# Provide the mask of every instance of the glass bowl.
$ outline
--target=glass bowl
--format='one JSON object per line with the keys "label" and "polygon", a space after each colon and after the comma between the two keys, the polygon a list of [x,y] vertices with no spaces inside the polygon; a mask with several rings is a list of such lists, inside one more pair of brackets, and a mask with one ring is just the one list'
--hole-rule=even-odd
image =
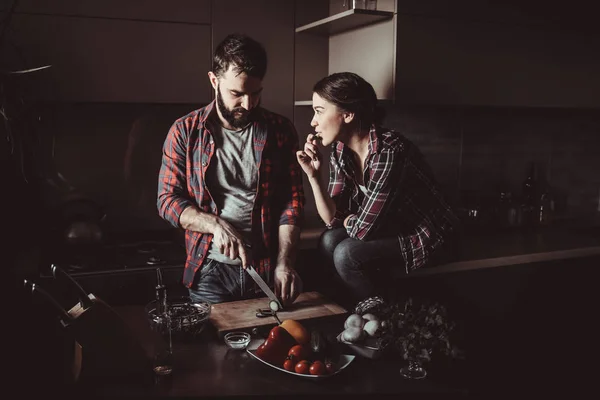
{"label": "glass bowl", "polygon": [[[193,303],[190,298],[185,297],[167,298],[167,304],[168,312],[171,318],[172,334],[173,340],[183,340],[192,339],[199,335],[203,330],[211,314],[211,305],[205,302]],[[156,301],[152,301],[145,306],[146,315],[153,329],[157,319],[156,306]]]}
{"label": "glass bowl", "polygon": [[251,339],[251,335],[246,332],[231,332],[224,335],[224,340],[228,347],[238,350],[239,349],[245,349],[249,344]]}

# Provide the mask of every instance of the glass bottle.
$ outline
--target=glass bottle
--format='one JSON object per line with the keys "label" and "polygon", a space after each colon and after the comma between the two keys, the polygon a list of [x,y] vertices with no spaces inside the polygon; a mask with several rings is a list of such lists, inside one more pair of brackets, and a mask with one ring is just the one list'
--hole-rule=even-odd
{"label": "glass bottle", "polygon": [[549,189],[547,188],[540,197],[539,210],[539,224],[543,226],[550,225],[553,217],[555,208],[554,199]]}
{"label": "glass bottle", "polygon": [[501,192],[496,214],[497,222],[497,226],[501,228],[516,226],[517,224],[517,209],[513,201],[511,192]]}
{"label": "glass bottle", "polygon": [[154,360],[154,372],[158,375],[169,375],[172,371],[172,327],[170,314],[168,308],[166,286],[163,284],[161,271],[157,267],[157,286],[155,287],[156,307],[156,314],[154,318],[153,328],[158,335],[158,340],[156,346]]}
{"label": "glass bottle", "polygon": [[538,215],[537,178],[537,171],[536,164],[532,162],[530,165],[529,172],[522,185],[522,201],[521,205],[522,225],[529,227],[537,224]]}

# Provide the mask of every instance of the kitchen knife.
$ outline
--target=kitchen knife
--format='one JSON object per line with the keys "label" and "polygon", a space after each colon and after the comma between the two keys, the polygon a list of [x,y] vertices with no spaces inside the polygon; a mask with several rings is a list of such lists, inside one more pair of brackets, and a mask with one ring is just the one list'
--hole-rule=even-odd
{"label": "kitchen knife", "polygon": [[272,311],[275,312],[279,311],[283,309],[283,307],[281,303],[273,292],[266,283],[256,271],[253,266],[249,266],[245,269],[248,273],[258,285],[261,289],[267,296],[270,299],[269,306]]}

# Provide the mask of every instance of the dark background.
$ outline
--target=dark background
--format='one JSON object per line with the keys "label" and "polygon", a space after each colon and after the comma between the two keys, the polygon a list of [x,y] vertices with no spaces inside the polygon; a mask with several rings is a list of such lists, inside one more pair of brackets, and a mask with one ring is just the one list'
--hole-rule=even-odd
{"label": "dark background", "polygon": [[[67,0],[53,2],[0,0],[0,71],[15,71],[52,64],[51,69],[23,75],[2,75],[3,112],[11,118],[0,130],[2,256],[14,287],[21,287],[23,277],[36,277],[44,248],[56,239],[56,211],[69,190],[92,200],[105,211],[104,235],[117,241],[143,237],[160,237],[173,229],[158,217],[155,202],[161,146],[172,121],[212,100],[207,74],[213,46],[233,30],[246,32],[264,43],[270,58],[262,105],[293,120],[303,141],[311,115],[310,107],[294,105],[295,94],[312,86],[313,81],[295,81],[307,66],[324,60],[297,56],[294,27],[306,23],[306,14],[326,14],[340,2],[256,0],[204,1],[113,0],[104,2]],[[386,126],[399,130],[421,147],[449,198],[461,207],[494,201],[501,190],[519,194],[531,162],[537,163],[540,181],[546,181],[557,202],[557,221],[577,220],[598,225],[600,210],[600,29],[591,2],[501,1],[464,0],[456,2],[426,1],[398,1],[397,19],[399,23],[394,98],[381,102],[387,112]],[[556,268],[484,271],[426,281],[422,293],[441,296],[459,303],[470,320],[470,343],[481,373],[481,387],[498,385],[499,377],[536,386],[563,377],[575,382],[589,349],[575,346],[578,340],[594,342],[589,326],[593,268],[598,260],[586,260],[574,274],[575,263],[558,263]],[[8,320],[33,333],[44,323],[28,316],[28,297],[18,297]],[[150,289],[155,277],[120,276],[114,279]],[[321,227],[310,194],[307,190],[307,228]],[[31,351],[49,349],[43,340],[35,346],[11,329],[14,339]],[[571,369],[563,375],[549,363],[539,370],[540,363],[550,352],[557,363]],[[32,366],[19,358],[32,376],[49,365]],[[327,51],[328,41],[312,39],[312,46]],[[61,357],[60,347],[53,347],[52,357]],[[535,362],[536,372],[528,368]]]}

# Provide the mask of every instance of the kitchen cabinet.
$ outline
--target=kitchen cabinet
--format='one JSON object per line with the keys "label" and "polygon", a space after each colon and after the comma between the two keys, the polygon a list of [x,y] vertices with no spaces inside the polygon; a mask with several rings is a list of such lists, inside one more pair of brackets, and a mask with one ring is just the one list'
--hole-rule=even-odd
{"label": "kitchen cabinet", "polygon": [[555,6],[530,0],[515,2],[483,2],[476,0],[458,0],[451,2],[440,0],[425,0],[418,2],[407,0],[398,0],[397,9],[395,102],[401,105],[435,105],[470,106],[596,108],[600,106],[600,98],[597,94],[600,88],[600,30],[594,20],[592,7],[579,1]]}
{"label": "kitchen cabinet", "polygon": [[597,94],[600,88],[600,35],[587,35],[564,26],[513,20],[496,21],[482,18],[467,19],[452,15],[441,17],[426,15],[412,15],[399,12],[397,16],[397,47],[398,61],[396,65],[395,100],[397,104],[519,107],[566,107],[583,108],[600,106],[600,98]]}
{"label": "kitchen cabinet", "polygon": [[212,89],[205,73],[211,66],[211,31],[210,0],[187,2],[186,12],[175,6],[169,7],[156,1],[134,2],[121,2],[114,0],[98,2],[68,0],[57,2],[43,2],[27,0],[18,3],[8,25],[2,57],[3,68],[16,69],[52,65],[49,69],[28,76],[20,81],[28,98],[48,102],[145,103],[163,104],[176,103],[206,103],[211,100]]}

